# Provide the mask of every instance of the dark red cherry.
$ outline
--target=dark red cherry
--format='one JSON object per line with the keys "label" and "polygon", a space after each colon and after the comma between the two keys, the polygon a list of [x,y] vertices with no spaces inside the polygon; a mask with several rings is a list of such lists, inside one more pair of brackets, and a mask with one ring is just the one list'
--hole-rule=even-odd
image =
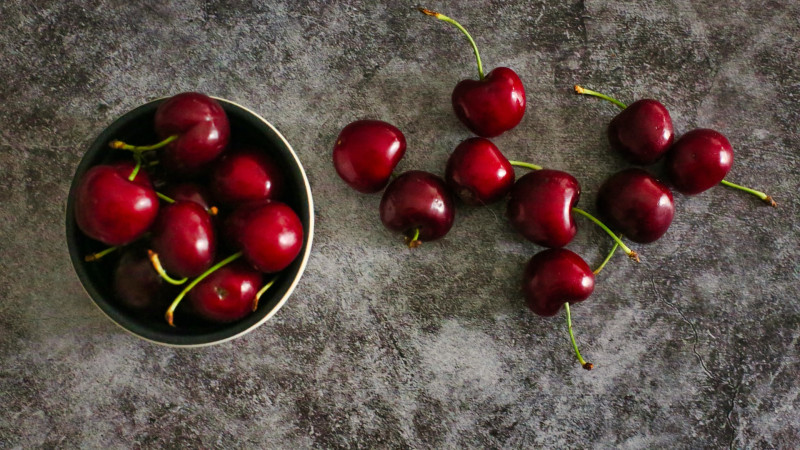
{"label": "dark red cherry", "polygon": [[508,193],[514,183],[515,175],[512,165],[492,142],[484,138],[470,138],[460,143],[449,157],[446,168],[445,179],[452,192],[454,193],[466,203],[472,205],[480,205],[492,203],[499,200]]}
{"label": "dark red cherry", "polygon": [[504,67],[498,67],[487,74],[485,78],[478,80],[467,79],[459,82],[452,93],[452,103],[456,115],[463,124],[478,136],[487,137],[495,137],[517,126],[525,115],[526,101],[524,87],[518,75],[511,69]]}
{"label": "dark red cherry", "polygon": [[127,244],[138,238],[148,230],[155,220],[159,210],[158,198],[147,175],[143,170],[139,171],[132,182],[128,179],[136,166],[128,161],[113,164],[94,166],[84,174],[75,190],[74,216],[78,226],[87,236],[113,246]]}
{"label": "dark red cherry", "polygon": [[170,276],[181,278],[185,277],[189,278],[198,276],[211,266],[214,259],[216,247],[216,239],[210,215],[204,208],[195,202],[187,201],[178,201],[163,207],[152,229],[153,236],[151,241],[152,249],[157,253],[163,267]]}
{"label": "dark red cherry", "polygon": [[172,136],[178,137],[164,148],[161,160],[165,167],[172,171],[188,175],[197,173],[219,156],[228,144],[230,136],[230,128],[227,116],[221,105],[211,97],[195,92],[186,92],[174,96],[161,103],[156,112],[154,126],[157,134],[162,140]]}
{"label": "dark red cherry", "polygon": [[139,247],[124,251],[113,273],[113,288],[115,297],[119,303],[132,310],[150,314],[158,312],[163,313],[169,303],[160,293],[163,282],[161,277],[154,269],[145,251]]}
{"label": "dark red cherry", "polygon": [[244,226],[248,223],[251,213],[260,207],[273,201],[271,200],[260,200],[243,204],[239,206],[229,214],[228,214],[223,223],[221,232],[223,241],[229,246],[236,251],[241,251],[241,244],[240,240]]}
{"label": "dark red cherry", "polygon": [[177,184],[167,185],[164,189],[163,193],[168,197],[176,201],[190,201],[198,204],[207,210],[212,206],[211,200],[211,196],[207,189],[199,184],[186,182]]}
{"label": "dark red cherry", "polygon": [[545,250],[534,255],[526,265],[523,278],[523,290],[527,305],[536,314],[542,316],[553,316],[560,310],[563,304],[567,302],[571,303],[580,302],[588,298],[593,291],[595,282],[593,272],[581,257],[570,250],[558,248]]}
{"label": "dark red cherry", "polygon": [[438,239],[446,235],[452,226],[455,214],[455,209],[451,195],[445,183],[440,177],[424,171],[408,171],[399,176],[389,184],[385,191],[380,204],[380,219],[389,230],[405,234],[410,239],[409,243],[413,246],[420,242]]}
{"label": "dark red cherry", "polygon": [[222,204],[235,205],[252,201],[281,198],[284,183],[282,171],[276,162],[263,150],[252,148],[246,148],[228,152],[216,163],[211,175],[211,188],[215,198]]}
{"label": "dark red cherry", "polygon": [[667,154],[665,168],[667,177],[677,191],[687,195],[692,195],[700,193],[720,183],[731,169],[733,162],[733,152],[731,144],[723,134],[711,129],[696,129],[688,132],[678,139]]}
{"label": "dark red cherry", "polygon": [[404,136],[398,128],[386,122],[375,120],[359,120],[349,124],[340,132],[333,149],[333,164],[339,176],[354,189],[363,193],[371,193],[378,192],[386,186],[393,171],[404,155],[406,148],[406,141]]}
{"label": "dark red cherry", "polygon": [[598,212],[606,219],[606,224],[612,229],[622,233],[630,240],[640,243],[649,243],[658,239],[668,230],[674,215],[673,195],[667,186],[644,170],[636,168],[631,168],[619,172],[613,175],[605,181],[598,192],[597,203]]}
{"label": "dark red cherry", "polygon": [[263,205],[251,211],[247,216],[247,221],[241,228],[241,234],[238,240],[245,259],[261,272],[270,273],[281,271],[294,261],[302,249],[304,233],[302,224],[296,213],[286,204],[275,201]]}
{"label": "dark red cherry", "polygon": [[650,99],[642,99],[631,104],[611,120],[608,129],[608,138],[612,147],[633,164],[646,165],[653,164],[665,154],[672,144],[674,139],[673,126],[669,112],[660,102]]}
{"label": "dark red cherry", "polygon": [[544,169],[530,172],[517,180],[512,189],[506,212],[512,226],[527,239],[541,246],[558,248],[567,245],[574,237],[578,229],[572,215],[572,209],[579,201],[581,189],[577,180],[572,175],[561,171]]}
{"label": "dark red cherry", "polygon": [[199,283],[189,292],[188,296],[196,314],[208,320],[224,323],[241,319],[253,311],[256,295],[262,284],[262,274],[251,267],[245,261],[236,261],[214,271]]}

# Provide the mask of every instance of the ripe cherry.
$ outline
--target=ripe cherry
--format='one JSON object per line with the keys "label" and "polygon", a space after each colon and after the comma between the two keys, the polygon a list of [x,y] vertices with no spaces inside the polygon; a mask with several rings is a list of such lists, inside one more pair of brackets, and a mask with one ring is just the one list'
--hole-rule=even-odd
{"label": "ripe cherry", "polygon": [[459,144],[450,156],[447,162],[445,177],[448,186],[461,200],[470,205],[482,205],[496,202],[506,195],[514,184],[515,174],[512,165],[492,142],[484,138],[469,138]]}
{"label": "ripe cherry", "polygon": [[672,147],[667,154],[665,169],[668,178],[676,190],[686,195],[692,195],[700,193],[720,183],[731,169],[733,162],[733,151],[731,145],[725,136],[718,132],[710,129],[695,129],[684,134]]}
{"label": "ripe cherry", "polygon": [[565,246],[572,240],[578,230],[572,215],[572,208],[576,206],[579,200],[581,190],[578,182],[572,175],[561,171],[544,169],[530,172],[519,179],[513,186],[507,208],[506,214],[512,226],[527,239],[539,245],[556,248]]}
{"label": "ripe cherry", "polygon": [[217,270],[201,281],[189,292],[188,297],[194,308],[195,313],[204,318],[216,322],[230,322],[241,319],[253,311],[256,303],[256,296],[262,284],[262,274],[243,261],[236,261]]}
{"label": "ripe cherry", "polygon": [[349,124],[340,132],[333,149],[333,164],[339,176],[354,189],[363,193],[371,193],[378,192],[386,186],[393,171],[404,155],[406,148],[406,140],[401,131],[391,124],[382,121],[372,120],[359,120]]}
{"label": "ripe cherry", "polygon": [[130,162],[120,162],[115,164],[94,166],[83,175],[75,191],[75,200],[74,215],[78,226],[87,236],[113,246],[127,244],[137,239],[149,229],[158,215],[159,205],[157,195],[146,173]]}
{"label": "ripe cherry", "polygon": [[113,288],[115,297],[119,303],[132,310],[148,314],[155,313],[163,309],[169,303],[162,294],[163,280],[154,269],[149,260],[145,251],[140,248],[132,248],[127,250],[122,254],[113,274]]}
{"label": "ripe cherry", "polygon": [[597,201],[597,209],[605,219],[610,228],[617,230],[634,242],[647,243],[657,240],[666,232],[670,225],[674,215],[674,205],[673,196],[668,187],[644,170],[636,168],[630,168],[614,174],[605,181],[598,192]]}
{"label": "ripe cherry", "polygon": [[463,124],[478,136],[485,137],[494,137],[517,126],[524,116],[526,105],[526,100],[524,87],[519,77],[512,69],[504,67],[498,67],[484,76],[482,64],[477,46],[467,30],[453,19],[442,14],[423,8],[418,8],[422,13],[431,16],[455,26],[467,37],[473,49],[477,61],[479,80],[467,79],[460,81],[456,86],[452,94],[452,103],[456,115]]}
{"label": "ripe cherry", "polygon": [[436,240],[446,235],[452,226],[455,215],[455,210],[452,197],[445,183],[440,177],[424,171],[408,171],[397,177],[386,189],[380,203],[380,217],[383,224],[390,230],[405,234],[408,247],[415,247],[424,241]]}
{"label": "ripe cherry", "polygon": [[241,235],[238,240],[241,245],[241,251],[245,259],[256,268],[262,272],[273,273],[281,271],[294,261],[302,248],[304,233],[302,224],[298,216],[288,205],[277,201],[267,203],[251,211],[247,216],[247,222],[241,227]]}
{"label": "ripe cherry", "polygon": [[211,218],[207,211],[197,203],[189,201],[178,201],[163,207],[152,229],[153,236],[151,242],[152,248],[157,254],[166,272],[171,275],[190,278],[200,275],[213,263],[216,247],[216,239]]}
{"label": "ripe cherry", "polygon": [[277,199],[281,198],[284,182],[281,170],[275,161],[264,151],[254,148],[246,148],[228,152],[216,163],[211,175],[211,188],[215,198],[220,204],[233,205],[254,201],[268,199]]}

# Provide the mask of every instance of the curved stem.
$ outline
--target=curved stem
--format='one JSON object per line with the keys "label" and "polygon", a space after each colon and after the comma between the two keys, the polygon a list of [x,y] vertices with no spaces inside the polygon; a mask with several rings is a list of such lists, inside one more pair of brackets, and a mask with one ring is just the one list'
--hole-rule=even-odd
{"label": "curved stem", "polygon": [[256,311],[258,306],[259,301],[262,295],[274,284],[278,277],[276,276],[270,281],[261,288],[257,293],[254,300],[252,308],[252,311]]}
{"label": "curved stem", "polygon": [[564,304],[566,313],[566,317],[568,328],[569,333],[573,348],[578,359],[583,368],[587,370],[593,370],[593,364],[585,361],[580,353],[573,333],[569,303],[568,302]]}
{"label": "curved stem", "polygon": [[615,104],[622,109],[626,109],[627,105],[619,101],[614,98],[604,94],[588,89],[582,87],[578,85],[575,85],[574,88],[577,94],[594,96],[608,101]]}
{"label": "curved stem", "polygon": [[629,248],[604,224],[598,219],[593,216],[587,212],[579,208],[573,207],[571,210],[586,217],[592,221],[608,233],[630,258],[638,262],[640,261],[637,253],[633,251]]}
{"label": "curved stem", "polygon": [[204,279],[217,270],[242,256],[242,252],[237,252],[217,263],[195,279],[175,298],[165,314],[165,318],[169,325],[174,327],[173,321],[174,317],[174,312],[178,305],[188,292]]}
{"label": "curved stem", "polygon": [[169,144],[175,140],[180,136],[177,135],[172,135],[161,141],[155,144],[148,146],[135,146],[127,144],[119,140],[114,140],[109,142],[109,146],[114,149],[118,149],[134,151],[142,152],[147,151],[155,150],[163,147]]}
{"label": "curved stem", "polygon": [[458,28],[468,39],[473,49],[476,58],[478,69],[479,79],[483,81],[484,77],[482,63],[476,43],[468,32],[463,26],[453,19],[440,13],[420,7],[417,10],[425,14],[446,22]]}
{"label": "curved stem", "polygon": [[83,258],[87,262],[92,262],[100,259],[106,255],[118,249],[120,247],[116,246],[113,246],[108,248],[104,250],[93,254],[87,255]]}
{"label": "curved stem", "polygon": [[720,183],[723,185],[749,193],[757,197],[766,203],[774,207],[777,207],[777,204],[772,197],[763,192],[759,191],[736,184],[723,179]]}
{"label": "curved stem", "polygon": [[175,203],[175,200],[159,192],[156,192],[157,197],[166,202],[172,204],[170,203]]}
{"label": "curved stem", "polygon": [[511,161],[510,159],[509,163],[513,166],[521,167],[526,168],[533,170],[542,170],[542,166],[540,166],[533,164],[524,162],[516,161]]}
{"label": "curved stem", "polygon": [[405,241],[409,248],[415,248],[421,245],[422,243],[419,239],[420,232],[420,228],[415,228],[413,237],[409,237],[407,236],[405,237]]}
{"label": "curved stem", "polygon": [[[606,257],[602,263],[593,271],[594,275],[595,275],[599,274],[610,260],[615,253],[618,247],[619,247],[619,243],[615,241],[615,243],[611,250]],[[621,237],[623,235],[620,235],[620,239]]]}
{"label": "curved stem", "polygon": [[136,162],[136,165],[131,173],[128,178],[129,181],[133,182],[138,174],[142,166],[142,160],[141,153],[139,152],[135,152],[134,154],[134,158]]}
{"label": "curved stem", "polygon": [[158,256],[155,252],[148,248],[148,256],[156,272],[166,281],[171,284],[176,285],[181,285],[187,281],[187,277],[180,280],[177,280],[169,276],[161,264]]}

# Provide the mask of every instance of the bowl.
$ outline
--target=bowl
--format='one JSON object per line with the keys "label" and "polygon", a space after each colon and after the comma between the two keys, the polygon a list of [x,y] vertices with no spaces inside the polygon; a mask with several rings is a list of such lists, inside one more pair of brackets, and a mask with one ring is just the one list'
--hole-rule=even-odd
{"label": "bowl", "polygon": [[154,343],[179,347],[194,347],[222,343],[246,334],[269,320],[289,298],[304,272],[310,253],[314,229],[313,199],[309,183],[301,162],[289,143],[276,128],[256,113],[236,103],[215,97],[225,110],[231,126],[231,148],[250,145],[266,150],[283,170],[287,189],[283,201],[293,208],[301,220],[304,231],[304,240],[300,253],[293,263],[278,274],[275,283],[260,299],[257,310],[239,321],[226,324],[214,324],[198,321],[173,328],[163,320],[142,317],[119,304],[114,298],[112,275],[120,252],[116,251],[95,262],[86,262],[83,257],[109,247],[84,235],[77,226],[74,216],[74,195],[78,182],[90,167],[103,163],[131,158],[128,152],[110,149],[108,143],[115,138],[139,145],[158,141],[153,129],[154,116],[159,105],[165,98],[149,102],[125,114],[103,130],[90,146],[77,168],[72,181],[66,209],[66,238],[71,261],[83,287],[96,306],[113,322],[138,337]]}

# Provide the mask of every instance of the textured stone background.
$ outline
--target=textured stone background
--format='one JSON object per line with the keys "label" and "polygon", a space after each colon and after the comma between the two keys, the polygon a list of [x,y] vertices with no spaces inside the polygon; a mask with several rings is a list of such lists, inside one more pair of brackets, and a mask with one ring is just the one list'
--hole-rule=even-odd
{"label": "textured stone background", "polygon": [[[578,340],[597,370],[584,372],[573,359],[562,316],[544,320],[526,311],[518,288],[524,262],[540,249],[516,236],[502,218],[503,206],[459,209],[455,226],[445,239],[410,252],[379,223],[378,196],[358,195],[336,177],[329,155],[338,130],[353,119],[369,117],[391,121],[405,133],[410,147],[400,166],[442,173],[449,152],[470,134],[453,116],[448,97],[457,80],[475,76],[473,56],[457,30],[420,14],[406,2],[187,1],[3,1],[0,6],[0,401],[0,447],[117,447],[121,446],[300,447],[794,447],[800,438],[800,389],[797,374],[800,315],[800,225],[798,191],[800,172],[800,4],[795,1],[480,1],[425,4],[457,18],[474,33],[488,69],[502,64],[516,69],[527,87],[528,111],[519,127],[494,140],[507,156],[573,172],[583,184],[583,206],[591,210],[599,183],[626,164],[610,152],[603,131],[616,107],[571,93],[576,82],[631,101],[645,96],[659,99],[669,108],[678,133],[700,126],[722,130],[734,145],[737,159],[729,179],[769,191],[781,205],[773,210],[752,197],[719,187],[691,199],[676,195],[677,215],[667,235],[655,244],[634,247],[644,258],[638,267],[619,255],[602,275],[592,299],[574,309]],[[308,269],[293,297],[273,320],[242,339],[212,348],[178,350],[151,345],[127,334],[104,317],[83,292],[68,260],[62,219],[71,176],[89,142],[116,117],[151,98],[194,89],[237,101],[261,113],[285,134],[303,160],[315,194],[318,230]],[[585,221],[570,248],[597,265],[611,245],[608,238]]]}

